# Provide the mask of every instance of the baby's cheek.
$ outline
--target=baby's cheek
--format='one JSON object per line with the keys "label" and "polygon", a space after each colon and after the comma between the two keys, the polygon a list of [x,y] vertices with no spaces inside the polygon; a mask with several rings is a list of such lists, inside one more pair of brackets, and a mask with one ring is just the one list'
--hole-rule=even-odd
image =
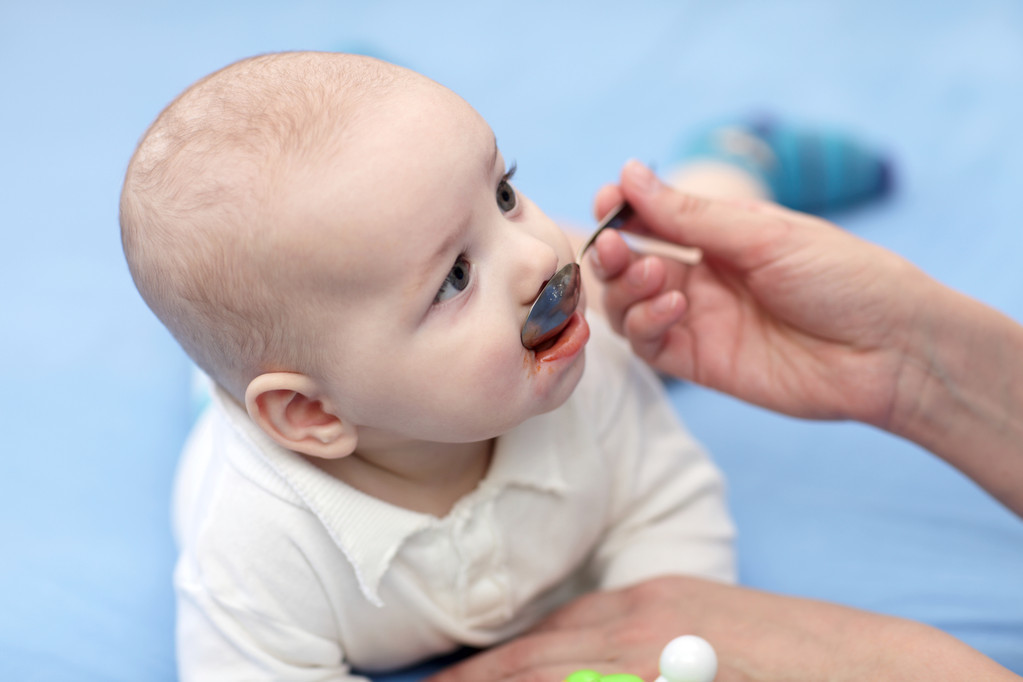
{"label": "baby's cheek", "polygon": [[476,392],[479,398],[488,404],[500,403],[509,400],[515,395],[522,392],[523,371],[527,363],[523,358],[533,355],[520,346],[518,349],[512,348],[507,344],[491,343],[480,347],[471,364],[477,388]]}

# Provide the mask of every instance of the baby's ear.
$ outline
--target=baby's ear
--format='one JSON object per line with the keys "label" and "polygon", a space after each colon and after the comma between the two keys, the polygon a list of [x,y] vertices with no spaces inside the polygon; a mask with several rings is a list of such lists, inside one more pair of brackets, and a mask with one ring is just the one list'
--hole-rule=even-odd
{"label": "baby's ear", "polygon": [[251,381],[245,393],[245,405],[251,419],[276,442],[286,448],[308,456],[331,459],[344,457],[354,452],[357,442],[357,427],[331,410],[330,405],[325,403],[315,381],[300,373],[274,372],[260,375]]}

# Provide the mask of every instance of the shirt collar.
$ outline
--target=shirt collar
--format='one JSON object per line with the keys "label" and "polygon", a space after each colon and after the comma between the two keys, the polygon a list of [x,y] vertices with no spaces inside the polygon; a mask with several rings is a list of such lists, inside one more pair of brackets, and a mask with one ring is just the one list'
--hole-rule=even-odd
{"label": "shirt collar", "polygon": [[[215,401],[254,448],[259,457],[279,476],[321,522],[332,539],[352,565],[361,590],[370,603],[383,607],[379,594],[380,582],[403,544],[416,533],[444,524],[444,519],[395,506],[361,492],[327,474],[301,456],[278,445],[251,421],[244,409],[218,388]],[[497,439],[490,468],[478,487],[457,504],[471,508],[479,501],[490,498],[509,487],[524,487],[560,496],[567,488],[557,454],[570,444],[570,439],[558,426],[565,423],[559,412],[571,408],[566,404],[552,412],[532,418]]]}

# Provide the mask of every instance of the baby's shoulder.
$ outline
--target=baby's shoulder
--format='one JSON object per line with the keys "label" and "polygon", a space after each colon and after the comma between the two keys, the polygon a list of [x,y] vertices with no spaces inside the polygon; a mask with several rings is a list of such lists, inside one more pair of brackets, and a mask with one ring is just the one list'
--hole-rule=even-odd
{"label": "baby's shoulder", "polygon": [[200,418],[186,444],[179,464],[174,491],[174,508],[175,530],[182,545],[200,541],[200,537],[234,537],[237,541],[247,538],[254,542],[287,536],[306,525],[315,526],[315,518],[310,512],[301,495],[280,471],[281,463],[275,464],[254,432],[255,424],[250,428],[221,401],[214,400]]}

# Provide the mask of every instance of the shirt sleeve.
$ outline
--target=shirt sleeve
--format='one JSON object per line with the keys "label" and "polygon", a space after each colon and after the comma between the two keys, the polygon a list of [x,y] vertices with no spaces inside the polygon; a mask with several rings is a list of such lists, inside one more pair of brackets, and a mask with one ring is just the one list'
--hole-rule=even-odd
{"label": "shirt sleeve", "polygon": [[223,601],[198,585],[179,586],[177,631],[179,675],[183,681],[271,680],[369,682],[366,678],[352,674],[344,663],[337,644],[291,623]]}
{"label": "shirt sleeve", "polygon": [[591,561],[597,583],[605,589],[635,584],[660,575],[686,574],[727,582],[735,582],[734,526],[727,507],[723,477],[699,443],[682,426],[659,378],[624,347],[613,352],[605,381],[608,387],[602,409],[608,412],[600,442],[605,459],[613,472],[610,526]]}
{"label": "shirt sleeve", "polygon": [[[341,646],[341,636],[317,567],[315,548],[325,543],[311,534],[323,531],[308,521],[308,510],[269,494],[221,459],[213,458],[195,473],[200,486],[186,497],[189,513],[179,515],[178,532],[181,550],[175,572],[177,603],[177,654],[180,679],[185,681],[228,680],[269,680],[369,682],[364,678],[352,674]],[[209,442],[195,445],[208,451]]]}

